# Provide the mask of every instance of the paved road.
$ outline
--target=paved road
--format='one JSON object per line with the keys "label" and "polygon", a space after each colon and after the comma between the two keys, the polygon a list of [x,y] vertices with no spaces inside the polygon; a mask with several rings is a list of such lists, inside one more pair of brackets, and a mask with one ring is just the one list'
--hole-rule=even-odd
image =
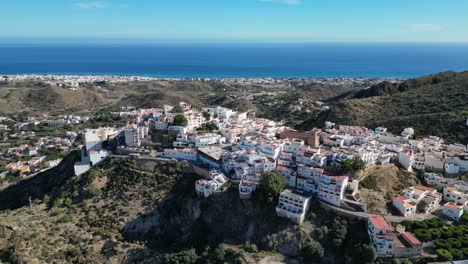
{"label": "paved road", "polygon": [[[324,202],[320,201],[321,206],[327,209],[329,209],[341,215],[343,215],[349,217],[353,217],[362,219],[366,220],[370,217],[368,216],[373,215],[373,214],[365,212],[356,212],[352,211],[342,208],[334,206]],[[436,217],[437,211],[432,214],[422,215],[417,215],[409,217],[398,216],[388,215],[383,215],[389,222],[393,222],[398,223],[405,221],[405,220],[410,221],[423,220],[432,218]]]}

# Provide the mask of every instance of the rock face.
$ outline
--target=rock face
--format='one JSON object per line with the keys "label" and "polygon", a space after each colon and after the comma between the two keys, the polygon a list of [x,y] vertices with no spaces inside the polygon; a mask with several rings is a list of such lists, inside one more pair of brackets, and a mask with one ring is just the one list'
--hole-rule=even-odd
{"label": "rock face", "polygon": [[239,244],[250,242],[265,248],[277,251],[288,256],[298,256],[302,247],[300,229],[286,219],[277,217],[273,205],[267,205],[255,199],[249,200],[239,200],[237,188],[230,188],[225,192],[207,198],[199,197],[193,192],[193,181],[185,186],[179,186],[179,190],[171,193],[161,205],[154,211],[129,222],[124,229],[125,236],[134,240],[144,238],[162,243],[166,246],[175,246],[187,244],[194,245],[198,243],[215,243],[225,242]]}

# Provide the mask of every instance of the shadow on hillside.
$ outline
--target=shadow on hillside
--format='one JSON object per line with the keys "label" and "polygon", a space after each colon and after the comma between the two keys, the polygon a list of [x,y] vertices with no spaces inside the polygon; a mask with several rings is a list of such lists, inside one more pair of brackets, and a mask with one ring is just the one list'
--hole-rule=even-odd
{"label": "shadow on hillside", "polygon": [[66,156],[58,166],[38,174],[30,178],[20,181],[17,183],[8,187],[0,192],[0,210],[15,209],[29,204],[29,198],[33,199],[42,199],[44,196],[52,191],[54,187],[63,185],[68,179],[74,175],[74,164],[79,156],[79,152],[73,151],[68,155]]}
{"label": "shadow on hillside", "polygon": [[266,205],[256,199],[245,201],[239,199],[237,186],[232,186],[225,192],[208,198],[198,197],[194,190],[194,184],[198,177],[192,174],[185,174],[173,187],[156,209],[128,222],[123,230],[123,234],[126,240],[133,241],[146,241],[149,248],[158,249],[175,250],[186,247],[199,247],[207,245],[217,245],[222,242],[233,244],[242,244],[248,241],[257,244],[263,244],[268,235],[293,225],[288,220],[276,217],[274,205]]}

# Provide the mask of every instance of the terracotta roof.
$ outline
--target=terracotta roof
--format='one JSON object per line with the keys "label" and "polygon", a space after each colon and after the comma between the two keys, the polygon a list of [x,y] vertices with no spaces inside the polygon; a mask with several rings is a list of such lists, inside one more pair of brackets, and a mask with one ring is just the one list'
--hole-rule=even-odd
{"label": "terracotta roof", "polygon": [[444,207],[446,207],[450,208],[454,210],[460,210],[464,207],[463,206],[452,203],[449,202],[449,203],[444,204]]}
{"label": "terracotta roof", "polygon": [[277,165],[276,170],[289,170],[289,168],[284,166],[278,166]]}
{"label": "terracotta roof", "polygon": [[433,188],[422,185],[418,185],[416,186],[415,187],[415,188],[431,192],[435,191],[435,189],[433,189]]}
{"label": "terracotta roof", "polygon": [[405,239],[407,241],[413,245],[420,245],[423,243],[420,240],[415,237],[412,233],[408,232],[404,232],[403,234],[402,232],[402,235]]}
{"label": "terracotta roof", "polygon": [[369,219],[372,223],[377,229],[384,229],[390,232],[393,232],[394,230],[393,228],[384,217],[376,215],[371,215],[370,214]]}
{"label": "terracotta roof", "polygon": [[401,196],[393,198],[400,202],[404,202],[404,201],[408,200],[408,198],[404,196]]}

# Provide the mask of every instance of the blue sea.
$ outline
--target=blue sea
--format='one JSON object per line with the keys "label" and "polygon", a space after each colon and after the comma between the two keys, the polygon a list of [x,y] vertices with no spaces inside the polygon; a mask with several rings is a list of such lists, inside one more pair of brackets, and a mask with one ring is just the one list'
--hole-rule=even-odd
{"label": "blue sea", "polygon": [[0,74],[69,74],[92,75],[131,75],[173,78],[216,78],[239,77],[282,77],[286,78],[309,77],[378,77],[403,78],[420,76],[449,70],[460,71],[468,70],[468,44],[429,44],[413,43],[409,44],[395,43],[320,43],[308,44],[216,43],[212,44],[196,43],[189,44],[181,43],[90,43],[86,44],[60,43],[17,44],[0,42]]}

